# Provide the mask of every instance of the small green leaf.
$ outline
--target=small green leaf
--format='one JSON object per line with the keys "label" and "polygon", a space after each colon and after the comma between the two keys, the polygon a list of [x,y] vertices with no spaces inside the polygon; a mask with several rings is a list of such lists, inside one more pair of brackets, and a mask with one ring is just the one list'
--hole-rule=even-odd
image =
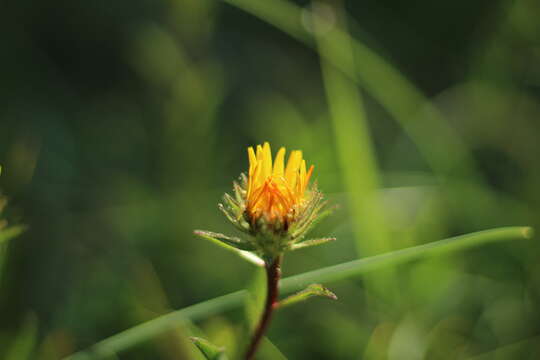
{"label": "small green leaf", "polygon": [[316,239],[311,239],[303,241],[299,243],[293,244],[290,247],[291,250],[296,250],[304,248],[318,245],[337,240],[335,239],[337,238],[318,238]]}
{"label": "small green leaf", "polygon": [[248,242],[240,238],[236,237],[230,237],[223,234],[206,231],[199,230],[195,230],[194,233],[199,236],[212,241],[216,242],[221,242],[229,246],[231,246],[237,249],[247,251],[251,251],[256,250],[254,246]]}
{"label": "small green leaf", "polygon": [[215,345],[204,339],[196,337],[190,337],[190,339],[197,347],[205,357],[208,360],[227,360],[224,349]]}
{"label": "small green leaf", "polygon": [[337,296],[332,292],[323,286],[319,284],[310,284],[307,288],[280,301],[278,305],[280,308],[286,306],[294,304],[299,302],[304,301],[311,297],[316,296],[320,296],[328,298],[333,300],[337,300]]}

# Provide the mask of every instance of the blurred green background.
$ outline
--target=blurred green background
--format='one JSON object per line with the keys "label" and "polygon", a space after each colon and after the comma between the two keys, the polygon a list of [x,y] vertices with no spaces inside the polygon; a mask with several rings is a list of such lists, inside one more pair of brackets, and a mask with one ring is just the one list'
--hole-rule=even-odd
{"label": "blurred green background", "polygon": [[[333,1],[325,3],[230,0],[34,1],[3,1],[0,12],[0,138],[1,190],[10,201],[3,215],[12,224],[26,224],[24,235],[0,244],[0,359],[59,359],[158,315],[246,287],[254,268],[234,255],[192,235],[194,228],[235,233],[215,205],[234,179],[247,168],[246,147],[268,140],[276,148],[302,149],[320,187],[341,210],[314,230],[314,236],[336,236],[339,241],[286,256],[283,268],[286,276],[354,259],[484,229],[512,225],[540,226],[540,121],[540,2],[533,0],[499,1]],[[328,286],[341,298],[336,303],[320,298],[281,311],[274,319],[260,359],[280,359],[277,349],[289,359],[463,359],[483,354],[482,359],[535,359],[540,350],[540,248],[534,239],[488,245],[450,256],[412,262],[368,277],[348,279]],[[193,324],[141,343],[117,355],[118,359],[200,359],[185,336],[194,330],[237,355],[246,336],[242,309],[208,317]],[[310,15],[313,7],[321,18]]]}

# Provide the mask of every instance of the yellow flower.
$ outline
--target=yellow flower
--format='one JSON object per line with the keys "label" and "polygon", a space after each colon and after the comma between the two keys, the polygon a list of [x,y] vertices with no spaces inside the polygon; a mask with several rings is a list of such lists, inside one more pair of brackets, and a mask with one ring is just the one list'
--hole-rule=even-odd
{"label": "yellow flower", "polygon": [[244,258],[247,251],[259,259],[258,263],[274,259],[285,252],[321,244],[336,239],[332,238],[305,239],[305,236],[314,225],[332,212],[332,208],[326,208],[327,202],[323,200],[323,195],[314,184],[310,185],[310,179],[313,172],[313,165],[307,170],[301,151],[297,150],[291,152],[285,167],[285,148],[280,148],[273,161],[269,143],[265,142],[263,146],[248,147],[249,169],[247,176],[241,173],[239,180],[233,182],[233,196],[225,193],[219,208],[233,225],[245,235],[238,237],[200,230],[194,231],[197,235],[240,251]]}
{"label": "yellow flower", "polygon": [[265,142],[263,146],[258,145],[255,152],[252,146],[248,148],[249,165],[246,208],[248,216],[252,223],[263,217],[265,221],[272,223],[276,221],[285,224],[293,221],[299,206],[304,203],[306,190],[314,168],[313,164],[306,172],[306,163],[302,156],[302,152],[298,150],[292,151],[289,156],[286,167],[284,163],[286,150],[283,146],[278,151],[273,162],[269,143]]}

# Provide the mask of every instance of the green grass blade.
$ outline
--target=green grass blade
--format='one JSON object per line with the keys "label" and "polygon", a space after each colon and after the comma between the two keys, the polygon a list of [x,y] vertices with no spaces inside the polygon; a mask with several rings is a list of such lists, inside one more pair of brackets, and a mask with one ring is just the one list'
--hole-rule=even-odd
{"label": "green grass blade", "polygon": [[[377,191],[380,186],[379,173],[372,142],[361,95],[356,85],[340,71],[325,59],[335,58],[340,60],[344,67],[354,68],[354,57],[349,37],[340,35],[345,33],[338,29],[341,25],[339,20],[333,25],[325,25],[326,21],[317,13],[327,11],[334,11],[326,5],[318,5],[315,9],[321,8],[321,12],[314,10],[314,24],[318,50],[321,56],[321,68],[323,81],[335,135],[335,139],[341,170],[347,191],[350,195],[352,217],[357,220],[353,224],[358,254],[363,254],[368,256],[392,250],[381,204],[377,197]],[[335,16],[342,19],[341,12]],[[327,31],[316,31],[327,27]],[[368,242],[362,240],[366,238],[372,239]]]}
{"label": "green grass blade", "polygon": [[237,307],[242,304],[246,296],[246,291],[241,290],[190,306],[159,317],[128,329],[112,336],[97,343],[87,350],[79,352],[65,358],[65,360],[77,360],[102,359],[143,342],[165,332],[176,328],[179,324],[183,324],[187,320],[196,320],[217,314]]}
{"label": "green grass blade", "polygon": [[[314,282],[328,283],[362,275],[371,271],[417,259],[440,255],[448,254],[493,242],[518,239],[530,239],[534,233],[530,227],[508,227],[477,232],[437,241],[376,256],[344,263],[293,276],[283,279],[280,285],[281,293],[286,294],[297,291]],[[188,319],[194,321],[202,319],[237,307],[243,304],[247,293],[244,289],[193,305],[170,313],[131,328],[99,342],[89,349],[69,356],[65,360],[100,359],[136,345],[174,328]]]}
{"label": "green grass blade", "polygon": [[316,281],[322,283],[328,283],[357,276],[362,275],[371,271],[384,268],[388,266],[400,264],[417,259],[435,256],[467,249],[488,243],[512,239],[530,239],[534,233],[531,227],[508,227],[482,231],[460,236],[450,238],[399,250],[388,253],[336,265],[289,277],[283,280],[281,284],[281,292],[286,293],[294,291]]}
{"label": "green grass blade", "polygon": [[[400,247],[392,243],[392,239],[388,233],[387,221],[378,194],[380,183],[379,170],[361,94],[357,85],[327,59],[339,59],[343,67],[353,69],[355,60],[351,39],[346,32],[345,16],[339,7],[332,8],[327,5],[313,5],[312,20],[317,47],[320,57],[321,70],[337,151],[341,172],[351,209],[352,225],[358,257],[384,253]],[[399,298],[391,292],[397,287],[388,285],[394,280],[394,272],[390,269],[386,272],[377,274],[366,279],[366,287],[389,300]],[[328,14],[334,14],[332,24],[327,20]]]}

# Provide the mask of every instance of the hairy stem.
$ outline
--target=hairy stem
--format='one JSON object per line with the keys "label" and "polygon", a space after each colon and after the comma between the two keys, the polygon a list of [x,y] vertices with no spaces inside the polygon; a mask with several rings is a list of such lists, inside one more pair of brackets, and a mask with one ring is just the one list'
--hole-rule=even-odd
{"label": "hairy stem", "polygon": [[278,286],[281,275],[281,269],[280,269],[282,257],[279,256],[266,264],[267,282],[267,292],[265,305],[263,313],[255,331],[245,356],[245,360],[251,360],[254,356],[265,332],[269,325],[273,311],[277,307],[278,301],[278,292],[279,294]]}

